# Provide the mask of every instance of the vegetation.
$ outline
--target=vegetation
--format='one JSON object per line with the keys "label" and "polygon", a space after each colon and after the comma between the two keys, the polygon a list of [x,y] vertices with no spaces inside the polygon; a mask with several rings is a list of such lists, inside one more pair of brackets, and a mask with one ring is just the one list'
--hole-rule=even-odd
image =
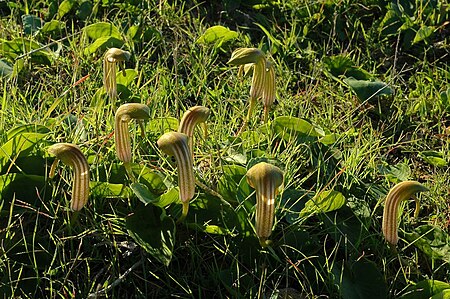
{"label": "vegetation", "polygon": [[[19,1],[0,1],[0,83],[3,88],[0,103],[0,294],[5,298],[426,298],[448,298],[450,294],[450,63],[450,7],[445,1],[399,0],[328,1],[270,0],[181,1],[93,0],[27,0]],[[195,105],[206,108],[188,123],[192,137],[178,131],[182,115]],[[383,211],[389,190],[398,184],[403,187],[392,193],[387,232],[393,240],[386,243],[382,231]],[[82,181],[69,165],[80,171],[80,156],[86,157],[89,171]],[[261,165],[276,171],[272,179],[253,177]],[[255,207],[257,194],[261,202],[276,195],[275,206]],[[417,194],[421,212],[414,216],[414,206],[406,197]],[[161,141],[162,136],[184,140],[173,148]],[[197,122],[207,122],[207,134],[193,128]],[[237,59],[238,53],[252,53],[257,56]],[[68,165],[54,166],[58,158]]]}

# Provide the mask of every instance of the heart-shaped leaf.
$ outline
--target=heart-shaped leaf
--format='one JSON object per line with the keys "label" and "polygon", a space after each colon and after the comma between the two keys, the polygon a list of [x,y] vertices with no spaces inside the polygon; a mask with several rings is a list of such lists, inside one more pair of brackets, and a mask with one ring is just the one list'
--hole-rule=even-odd
{"label": "heart-shaped leaf", "polygon": [[353,78],[348,78],[343,81],[350,86],[350,87],[355,93],[360,100],[364,102],[364,101],[383,95],[392,95],[394,91],[391,87],[389,87],[386,83],[379,81],[358,80]]}
{"label": "heart-shaped leaf", "polygon": [[405,239],[412,243],[416,247],[423,252],[432,259],[440,259],[450,263],[450,236],[445,232],[438,227],[430,225],[423,225],[415,228],[413,232],[404,234]]}
{"label": "heart-shaped leaf", "polygon": [[380,299],[387,298],[387,287],[383,276],[379,271],[374,263],[366,259],[362,258],[352,264],[344,262],[345,263],[336,263],[333,267],[332,272],[334,275],[334,279],[335,283],[339,288],[342,298],[349,299]]}
{"label": "heart-shaped leaf", "polygon": [[164,210],[153,205],[147,205],[139,204],[133,214],[126,219],[126,227],[131,237],[145,250],[164,265],[168,266],[171,260],[173,252],[175,240],[175,224],[172,218],[166,216]]}
{"label": "heart-shaped leaf", "polygon": [[436,280],[423,280],[413,285],[408,287],[404,294],[399,299],[426,299],[433,298],[431,299],[444,298],[448,298],[450,290],[450,284],[448,283]]}

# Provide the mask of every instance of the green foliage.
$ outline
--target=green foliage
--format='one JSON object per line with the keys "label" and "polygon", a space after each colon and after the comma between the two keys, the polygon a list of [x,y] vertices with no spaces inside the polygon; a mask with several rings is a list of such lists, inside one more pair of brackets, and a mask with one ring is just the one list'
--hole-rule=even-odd
{"label": "green foliage", "polygon": [[214,26],[209,28],[198,38],[196,42],[198,43],[205,44],[214,44],[215,48],[221,48],[223,44],[235,39],[238,37],[238,33],[223,26],[217,25],[219,26]]}
{"label": "green foliage", "polygon": [[[450,8],[445,2],[412,0],[390,1],[331,1],[306,3],[299,1],[140,1],[106,0],[46,1],[0,2],[0,75],[0,171],[0,293],[7,297],[40,298],[168,298],[281,298],[288,293],[294,297],[365,298],[445,298],[449,296],[448,185],[449,113],[448,23]],[[155,143],[163,133],[178,130],[180,115],[195,104],[211,108],[207,134],[194,133],[195,198],[191,199],[188,216],[177,224],[181,211],[175,161],[161,153]],[[271,57],[276,75],[277,97],[265,124],[258,123],[260,112],[241,129],[251,77],[238,78],[227,63],[234,48],[258,48]],[[283,168],[285,180],[274,203],[275,215],[270,247],[262,248],[255,234],[256,197],[245,176],[248,169],[262,160]],[[383,204],[390,185],[407,180],[418,180],[431,190],[420,199],[422,209],[418,219],[409,219],[412,207],[405,203],[399,220],[401,241],[394,253],[383,241],[380,231]],[[48,177],[54,158],[47,156],[46,147],[56,142],[76,142],[89,159],[91,179],[89,203],[77,214],[69,210],[72,173],[67,167],[57,167],[55,177]],[[141,135],[140,123],[129,126],[135,163],[123,165],[114,154],[114,111],[121,103],[138,102],[149,106],[151,116]],[[111,103],[102,90],[102,55],[110,46],[129,50],[132,57],[117,74],[119,102]],[[263,110],[259,102],[254,110]]]}
{"label": "green foliage", "polygon": [[126,227],[130,234],[137,243],[160,262],[167,266],[168,266],[171,261],[174,247],[175,230],[175,224],[172,218],[166,216],[164,210],[161,209],[152,205],[139,205],[133,214],[126,219]]}

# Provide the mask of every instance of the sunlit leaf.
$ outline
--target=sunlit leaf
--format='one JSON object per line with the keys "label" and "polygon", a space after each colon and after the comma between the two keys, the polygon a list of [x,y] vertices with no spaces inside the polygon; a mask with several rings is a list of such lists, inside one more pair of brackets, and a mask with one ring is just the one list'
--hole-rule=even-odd
{"label": "sunlit leaf", "polygon": [[153,205],[147,205],[140,204],[136,208],[133,214],[126,218],[126,227],[131,237],[145,250],[164,265],[168,266],[172,258],[175,240],[175,224],[172,218],[166,216],[164,210]]}
{"label": "sunlit leaf", "polygon": [[423,26],[417,31],[412,43],[415,44],[425,40],[425,41],[434,33],[435,27],[431,26]]}
{"label": "sunlit leaf", "polygon": [[382,95],[392,95],[394,91],[391,87],[389,87],[386,83],[379,81],[358,80],[353,78],[348,78],[343,81],[350,86],[350,87],[361,101],[365,101]]}
{"label": "sunlit leaf", "polygon": [[405,292],[399,299],[425,299],[434,298],[432,299],[439,298],[448,298],[448,293],[450,290],[450,284],[442,281],[434,280],[423,280],[411,286],[409,286]]}
{"label": "sunlit leaf", "polygon": [[132,194],[130,188],[122,184],[115,184],[106,182],[90,181],[90,196],[97,197],[102,199],[109,198],[130,198]]}
{"label": "sunlit leaf", "polygon": [[422,151],[424,152],[420,152],[419,155],[424,161],[434,166],[441,167],[446,167],[448,163],[447,162],[444,158],[444,157],[443,153],[435,151]]}
{"label": "sunlit leaf", "polygon": [[282,116],[274,119],[272,125],[275,132],[281,137],[288,142],[296,139],[300,141],[314,140],[325,135],[324,131],[319,127],[312,124],[306,120],[294,117],[286,116]]}
{"label": "sunlit leaf", "polygon": [[95,53],[97,50],[104,51],[108,48],[112,48],[115,47],[120,48],[124,44],[123,40],[120,39],[115,37],[109,36],[105,36],[107,37],[100,37],[93,42],[95,43],[93,43],[86,48],[85,47],[84,53],[87,55]]}
{"label": "sunlit leaf", "polygon": [[386,176],[386,178],[390,181],[394,183],[398,183],[410,179],[411,174],[411,170],[408,163],[404,162],[393,165],[380,165],[378,168],[381,174]]}
{"label": "sunlit leaf", "polygon": [[40,30],[40,32],[45,33],[49,33],[57,31],[62,31],[65,27],[65,23],[61,21],[57,20],[52,20],[50,21],[45,23]]}
{"label": "sunlit leaf", "polygon": [[65,0],[61,2],[58,8],[58,18],[61,18],[71,11],[76,2],[75,0]]}
{"label": "sunlit leaf", "polygon": [[300,212],[300,217],[305,217],[317,213],[324,213],[336,210],[342,207],[345,203],[345,197],[340,192],[333,190],[328,190],[319,193],[311,199],[306,202],[304,208]]}
{"label": "sunlit leaf", "polygon": [[173,117],[162,117],[160,118],[156,118],[152,119],[147,123],[146,128],[147,129],[153,132],[163,134],[170,131],[175,131],[178,129],[179,123],[178,119],[177,119]]}
{"label": "sunlit leaf", "polygon": [[347,56],[341,55],[336,55],[338,56],[324,57],[323,61],[328,70],[334,77],[338,77],[342,76],[347,77],[352,77],[359,80],[368,80],[373,77],[366,71],[362,69],[357,67],[353,61]]}
{"label": "sunlit leaf", "polygon": [[107,38],[112,37],[118,40],[121,40],[121,34],[119,29],[114,25],[110,23],[106,22],[98,22],[96,23],[95,23],[85,27],[84,30],[88,37],[89,37],[96,40],[102,38]]}
{"label": "sunlit leaf", "polygon": [[209,28],[197,39],[197,43],[209,44],[214,43],[215,43],[217,48],[221,48],[222,44],[238,37],[238,33],[223,26],[218,25]]}
{"label": "sunlit leaf", "polygon": [[136,70],[132,69],[126,69],[125,72],[125,77],[122,71],[116,74],[116,80],[117,84],[121,84],[125,86],[128,86],[134,81],[138,74]]}
{"label": "sunlit leaf", "polygon": [[131,184],[131,188],[133,192],[138,198],[142,202],[145,204],[151,204],[160,207],[165,207],[171,204],[179,201],[179,193],[178,188],[173,188],[169,189],[166,193],[162,194],[159,196],[149,191],[147,187],[140,183],[136,182]]}

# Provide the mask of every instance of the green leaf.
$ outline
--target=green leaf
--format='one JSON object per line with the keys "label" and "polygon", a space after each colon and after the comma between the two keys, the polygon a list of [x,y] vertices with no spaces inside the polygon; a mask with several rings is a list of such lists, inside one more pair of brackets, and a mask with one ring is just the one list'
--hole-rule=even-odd
{"label": "green leaf", "polygon": [[305,207],[300,211],[299,217],[306,217],[316,213],[324,213],[336,210],[340,208],[344,205],[346,201],[344,196],[340,192],[332,190],[328,190],[319,193],[313,198],[309,200],[305,203]]}
{"label": "green leaf", "polygon": [[388,295],[386,283],[383,276],[377,268],[377,266],[372,262],[364,258],[362,258],[352,264],[344,262],[334,264],[332,271],[335,283],[339,288],[342,298],[349,299],[380,299],[387,298]]}
{"label": "green leaf", "polygon": [[228,201],[236,201],[237,199],[238,185],[243,176],[246,174],[247,170],[245,167],[237,165],[223,165],[222,168],[223,175],[219,178],[218,183],[217,191]]}
{"label": "green leaf", "polygon": [[116,80],[117,84],[120,84],[128,87],[135,79],[136,78],[138,74],[136,70],[132,69],[126,69],[125,72],[125,77],[122,71],[117,74]]}
{"label": "green leaf", "polygon": [[361,101],[365,101],[382,95],[393,95],[393,89],[383,82],[379,81],[375,81],[359,80],[352,78],[348,78],[343,81],[350,86],[350,87]]}
{"label": "green leaf", "polygon": [[390,181],[394,183],[398,183],[409,179],[411,175],[411,170],[408,163],[407,162],[403,162],[395,165],[380,165],[378,168],[381,174],[385,176]]}
{"label": "green leaf", "polygon": [[149,191],[147,187],[140,183],[136,182],[131,184],[131,188],[133,192],[143,204],[152,204],[159,207],[164,207],[168,206],[173,203],[179,202],[179,193],[178,188],[172,188],[162,195],[158,196]]}
{"label": "green leaf", "polygon": [[289,116],[282,116],[274,119],[272,125],[275,133],[280,134],[278,135],[289,143],[294,138],[299,142],[315,140],[319,137],[325,136],[325,134],[321,128],[312,124],[307,121],[303,119],[298,118]]}
{"label": "green leaf", "polygon": [[40,202],[50,200],[52,192],[44,176],[32,175],[28,175],[17,173],[8,173],[10,174],[0,175],[0,197],[2,201],[8,203],[14,198],[30,204],[33,206],[39,206]]}
{"label": "green leaf", "polygon": [[439,259],[450,263],[450,236],[445,232],[438,227],[430,225],[423,225],[414,229],[414,231],[410,233],[404,233],[405,239],[412,243],[416,247],[423,252],[430,258],[433,260]]}
{"label": "green leaf", "polygon": [[8,161],[13,161],[19,157],[21,157],[29,155],[31,151],[35,149],[38,144],[43,141],[43,139],[47,134],[35,133],[23,133],[18,135],[17,135],[9,140],[2,146],[0,148],[0,169],[3,169],[5,165],[9,164]]}
{"label": "green leaf", "polygon": [[175,131],[178,129],[179,123],[178,119],[177,119],[173,117],[162,117],[160,118],[156,118],[152,119],[147,123],[146,128],[148,130],[162,135],[163,134],[170,131]]}
{"label": "green leaf", "polygon": [[132,192],[129,187],[122,184],[115,184],[106,182],[92,181],[90,183],[90,194],[91,196],[103,199],[108,198],[129,198],[132,196]]}
{"label": "green leaf", "polygon": [[133,214],[126,219],[126,227],[131,237],[145,250],[155,258],[166,266],[168,266],[171,260],[173,252],[175,240],[175,224],[173,220],[165,214],[164,210],[153,205],[144,205],[142,204],[137,206]]}
{"label": "green leaf", "polygon": [[71,11],[73,7],[76,2],[75,0],[65,0],[61,2],[58,8],[58,18],[61,18]]}
{"label": "green leaf", "polygon": [[45,134],[50,132],[50,129],[43,125],[37,124],[26,124],[24,125],[20,125],[15,127],[11,129],[7,132],[7,138],[5,139],[9,140],[21,134],[26,133],[38,133]]}
{"label": "green leaf", "polygon": [[65,27],[65,23],[61,21],[57,20],[52,20],[50,21],[45,23],[41,29],[40,28],[40,32],[45,33],[51,33],[57,31],[62,31]]}
{"label": "green leaf", "polygon": [[7,63],[4,61],[0,59],[0,76],[10,76],[12,74],[13,70],[12,66],[11,66]]}
{"label": "green leaf", "polygon": [[[47,48],[42,49],[42,45],[33,41],[29,39],[23,38],[17,38],[10,41],[4,40],[0,40],[0,54],[12,60],[16,60],[18,56],[23,54],[30,53],[31,61],[35,63],[50,65],[54,58],[54,53]],[[17,59],[16,63],[20,61]],[[29,52],[33,51],[33,53]]]}
{"label": "green leaf", "polygon": [[114,47],[121,48],[124,43],[122,40],[115,37],[109,36],[105,36],[107,37],[99,37],[99,38],[95,40],[95,42],[88,46],[84,51],[85,54],[88,55],[95,53],[97,50],[104,51],[108,48],[112,48]]}
{"label": "green leaf", "polygon": [[281,206],[281,215],[285,217],[287,222],[291,224],[298,220],[300,216],[300,212],[305,208],[305,203],[312,199],[309,191],[290,188],[282,192],[280,208]]}
{"label": "green leaf", "polygon": [[22,21],[23,25],[24,33],[28,35],[34,34],[36,32],[42,27],[43,21],[42,19],[36,16],[32,15],[22,15]]}
{"label": "green leaf", "polygon": [[446,167],[448,163],[447,162],[444,158],[444,157],[443,153],[435,151],[424,151],[419,153],[419,157],[420,157],[426,162],[434,166],[441,167]]}
{"label": "green leaf", "polygon": [[215,48],[220,48],[225,42],[229,41],[238,37],[238,33],[223,26],[218,25],[209,28],[198,38],[196,42],[199,43],[203,44],[207,44],[216,43]]}
{"label": "green leaf", "polygon": [[423,25],[416,33],[416,34],[413,40],[412,44],[414,44],[418,43],[422,41],[426,41],[434,32],[435,31],[435,27],[431,26],[427,26]]}
{"label": "green leaf", "polygon": [[240,227],[241,226],[237,215],[234,210],[228,205],[223,205],[219,198],[208,195],[200,194],[195,200],[191,201],[188,214],[185,221],[188,226],[194,229],[208,233],[226,235],[231,235],[236,234]]}
{"label": "green leaf", "polygon": [[349,57],[342,55],[336,55],[338,56],[324,57],[323,61],[328,70],[332,76],[337,77],[343,76],[348,77],[352,77],[359,80],[368,80],[372,78],[371,74],[366,71],[362,69],[357,67],[354,63]]}
{"label": "green leaf", "polygon": [[90,17],[93,11],[94,6],[92,2],[93,1],[85,1],[81,3],[77,9],[76,14],[79,19],[84,20],[85,20],[89,17]]}
{"label": "green leaf", "polygon": [[163,193],[169,188],[174,186],[166,181],[164,175],[160,172],[154,169],[138,164],[133,164],[132,169],[133,173],[137,176],[138,180],[146,186],[153,193],[158,195]]}
{"label": "green leaf", "polygon": [[[423,280],[413,285],[408,287],[404,294],[398,299],[428,299],[431,297],[432,299],[441,298],[448,298],[448,294],[450,291],[450,284],[442,281],[434,280]],[[447,297],[439,297],[441,296],[447,296]]]}
{"label": "green leaf", "polygon": [[88,37],[95,40],[102,38],[107,38],[112,37],[118,40],[122,40],[121,34],[118,28],[114,25],[110,23],[106,22],[99,22],[95,23],[85,27],[84,30]]}

